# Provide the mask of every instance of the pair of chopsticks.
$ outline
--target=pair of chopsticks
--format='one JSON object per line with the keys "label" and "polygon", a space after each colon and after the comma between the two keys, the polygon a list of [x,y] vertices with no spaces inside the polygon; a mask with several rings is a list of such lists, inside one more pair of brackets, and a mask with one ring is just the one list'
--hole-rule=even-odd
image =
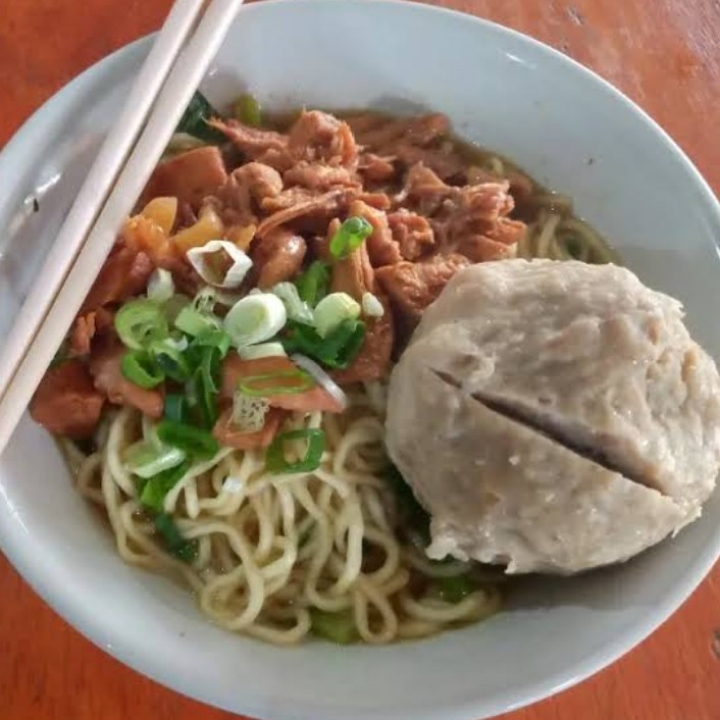
{"label": "pair of chopsticks", "polygon": [[152,173],[184,111],[220,46],[243,0],[176,0],[133,86],[122,111],[103,144],[42,268],[24,302],[0,356],[0,454],[5,447],[80,308],[114,243],[119,230]]}

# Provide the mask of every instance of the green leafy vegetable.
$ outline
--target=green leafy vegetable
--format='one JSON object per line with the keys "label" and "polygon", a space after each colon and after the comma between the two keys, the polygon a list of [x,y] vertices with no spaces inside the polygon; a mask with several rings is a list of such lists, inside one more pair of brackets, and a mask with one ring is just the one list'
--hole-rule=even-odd
{"label": "green leafy vegetable", "polygon": [[[276,474],[285,474],[305,472],[310,472],[318,467],[325,448],[325,434],[322,430],[309,428],[289,431],[276,436],[266,453],[266,469],[270,472]],[[285,457],[284,443],[298,440],[307,442],[306,454],[301,460],[294,462],[288,462]]]}
{"label": "green leafy vegetable", "polygon": [[175,132],[191,135],[209,144],[223,144],[226,140],[224,135],[207,124],[208,120],[219,115],[202,93],[196,91],[185,111]]}
{"label": "green leafy vegetable", "polygon": [[155,527],[162,539],[164,544],[168,551],[179,559],[185,562],[191,562],[197,557],[197,542],[186,540],[182,535],[170,516],[164,513],[160,513],[155,516],[154,521]]}
{"label": "green leafy vegetable", "polygon": [[329,249],[332,256],[337,259],[342,259],[347,257],[359,247],[367,237],[371,235],[373,231],[373,227],[368,221],[361,217],[353,216],[344,221],[339,229],[331,239],[329,245]]}
{"label": "green leafy vegetable", "polygon": [[153,388],[160,384],[164,381],[165,376],[162,370],[156,363],[154,358],[150,353],[143,351],[132,351],[125,354],[121,361],[121,371],[123,376],[132,383],[142,388],[147,389]]}
{"label": "green leafy vegetable", "polygon": [[314,635],[339,644],[349,644],[358,640],[358,635],[355,623],[352,609],[349,609],[333,613],[320,610],[316,608],[311,608],[310,612],[311,618],[311,630]]}
{"label": "green leafy vegetable", "polygon": [[205,430],[185,424],[169,420],[162,420],[157,427],[157,435],[160,441],[167,445],[181,449],[193,458],[208,459],[214,456],[219,450],[218,442],[211,433]]}
{"label": "green leafy vegetable", "polygon": [[323,298],[326,296],[330,285],[330,279],[331,275],[329,265],[323,261],[317,260],[310,264],[301,276],[297,278],[295,282],[300,298],[312,308]]}

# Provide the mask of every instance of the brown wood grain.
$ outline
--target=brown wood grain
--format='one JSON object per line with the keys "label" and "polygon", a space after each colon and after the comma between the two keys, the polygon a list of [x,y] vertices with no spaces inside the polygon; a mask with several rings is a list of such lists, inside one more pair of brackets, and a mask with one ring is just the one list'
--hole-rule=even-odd
{"label": "brown wood grain", "polygon": [[[436,0],[438,4],[491,19],[537,37],[591,67],[632,97],[670,132],[698,166],[716,191],[720,190],[720,6],[719,0],[598,0]],[[0,556],[0,650],[0,717],[4,720],[219,720],[233,716],[185,699],[134,673],[91,645],[40,601]],[[524,710],[503,716],[503,720],[720,720],[720,635],[720,578],[720,565],[682,609],[646,642],[615,665],[574,689]],[[79,72],[114,49],[158,27],[171,4],[169,0],[0,0],[0,147],[32,112]]]}

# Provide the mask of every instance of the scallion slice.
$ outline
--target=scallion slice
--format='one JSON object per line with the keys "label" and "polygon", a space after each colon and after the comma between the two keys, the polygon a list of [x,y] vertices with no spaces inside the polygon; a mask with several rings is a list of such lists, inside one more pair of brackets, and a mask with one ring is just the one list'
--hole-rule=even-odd
{"label": "scallion slice", "polygon": [[146,479],[163,472],[180,464],[185,460],[186,456],[184,452],[178,448],[162,446],[158,448],[154,443],[147,441],[140,441],[128,447],[124,454],[124,461],[127,468],[133,474]]}
{"label": "scallion slice", "polygon": [[358,640],[359,636],[354,618],[353,610],[349,608],[336,612],[323,611],[313,607],[310,611],[311,621],[311,630],[314,635],[339,644],[346,645]]}
{"label": "scallion slice", "polygon": [[209,430],[213,427],[219,415],[218,402],[218,383],[220,356],[217,348],[207,347],[203,349],[199,363],[186,387],[186,394],[189,408],[197,424]]}
{"label": "scallion slice", "polygon": [[176,293],[163,303],[162,309],[169,324],[174,326],[174,322],[184,307],[187,307],[191,302],[188,297],[182,294]]}
{"label": "scallion slice", "polygon": [[237,119],[244,124],[253,127],[260,127],[262,122],[261,110],[260,105],[256,98],[249,94],[243,94],[237,98],[233,106],[234,114]]}
{"label": "scallion slice", "polygon": [[185,353],[179,350],[167,341],[164,341],[155,345],[150,349],[156,365],[166,376],[177,382],[185,382],[190,378],[191,370]]}
{"label": "scallion slice", "polygon": [[190,303],[181,309],[174,322],[175,327],[188,335],[195,337],[207,332],[220,329],[221,325],[221,321],[216,316],[206,313],[202,313],[196,310]]}
{"label": "scallion slice", "polygon": [[438,578],[435,582],[438,588],[440,596],[445,600],[451,603],[456,604],[478,589],[478,585],[468,573],[465,573],[444,578]]}
{"label": "scallion slice", "polygon": [[162,539],[164,544],[168,551],[179,559],[185,562],[192,562],[197,555],[197,543],[192,541],[187,540],[183,537],[172,518],[168,514],[162,513],[158,513],[154,519],[155,527]]}
{"label": "scallion slice", "polygon": [[191,467],[191,463],[187,458],[180,463],[157,474],[145,480],[144,484],[140,493],[140,500],[142,505],[157,512],[162,512],[165,498],[167,494],[184,476]]}
{"label": "scallion slice", "polygon": [[197,335],[193,340],[193,348],[204,347],[216,348],[221,358],[225,356],[231,347],[231,339],[229,335],[221,329],[209,329]]}
{"label": "scallion slice", "polygon": [[362,311],[365,316],[377,318],[383,317],[385,312],[384,307],[379,299],[371,293],[365,292],[362,297],[361,303]]}
{"label": "scallion slice", "polygon": [[268,357],[274,357],[278,356],[282,357],[287,355],[281,342],[269,342],[240,348],[237,351],[239,356],[245,360],[255,360]]}
{"label": "scallion slice", "polygon": [[361,306],[348,294],[341,292],[329,294],[322,299],[315,308],[313,314],[316,331],[321,338],[325,338],[345,321],[354,321],[360,316]]}
{"label": "scallion slice", "polygon": [[286,351],[289,355],[299,353],[310,357],[318,361],[327,367],[338,369],[344,369],[350,364],[362,347],[365,335],[365,326],[363,322],[356,320],[345,320],[323,339],[313,328],[301,324],[293,323],[289,328],[289,332],[281,339]]}
{"label": "scallion slice", "polygon": [[164,418],[176,422],[181,423],[186,419],[187,407],[187,399],[182,395],[174,393],[170,393],[165,396],[164,411]]}
{"label": "scallion slice", "polygon": [[331,239],[329,245],[330,254],[335,258],[340,259],[347,257],[358,248],[367,237],[372,234],[373,230],[372,225],[368,221],[361,217],[353,216],[344,221],[339,229]]}
{"label": "scallion slice", "polygon": [[314,324],[313,312],[304,300],[301,299],[297,286],[289,282],[280,282],[272,288],[272,293],[276,295],[280,298],[285,306],[288,318],[298,322],[310,325]]}
{"label": "scallion slice", "polygon": [[295,282],[300,297],[309,307],[314,308],[317,303],[327,294],[330,283],[330,268],[328,264],[320,260],[316,260],[310,264],[305,271]]}
{"label": "scallion slice", "polygon": [[148,299],[158,303],[163,303],[169,300],[175,294],[175,287],[172,275],[167,269],[158,268],[153,273],[148,281],[147,292]]}
{"label": "scallion slice", "polygon": [[[277,436],[268,448],[266,455],[266,469],[272,474],[285,474],[305,472],[311,472],[319,467],[321,458],[325,448],[325,434],[321,429],[308,428],[289,431]],[[287,462],[285,455],[285,443],[294,441],[306,441],[307,445],[305,456],[301,460],[293,462]]]}
{"label": "scallion slice", "polygon": [[121,371],[123,376],[132,383],[144,389],[150,389],[156,387],[164,381],[165,376],[162,370],[156,363],[153,355],[145,351],[139,350],[128,352],[122,357],[121,364]]}
{"label": "scallion slice", "polygon": [[211,458],[218,452],[219,446],[217,441],[211,433],[205,430],[181,423],[168,420],[163,420],[158,424],[157,435],[161,442],[167,445],[181,449],[190,456],[205,459]]}
{"label": "scallion slice", "polygon": [[285,326],[287,315],[282,299],[271,293],[260,293],[247,296],[235,304],[230,310],[224,319],[223,326],[235,347],[244,347],[264,342],[275,336]]}
{"label": "scallion slice", "polygon": [[142,298],[130,301],[126,303],[120,308],[115,316],[114,324],[119,337],[125,346],[132,350],[140,350],[146,348],[149,344],[162,340],[168,336],[169,330],[167,321],[161,305],[151,300]]}
{"label": "scallion slice", "polygon": [[211,285],[222,288],[230,289],[239,287],[253,264],[249,256],[231,242],[224,240],[212,240],[201,247],[192,248],[187,251],[186,255],[189,262],[204,281]]}

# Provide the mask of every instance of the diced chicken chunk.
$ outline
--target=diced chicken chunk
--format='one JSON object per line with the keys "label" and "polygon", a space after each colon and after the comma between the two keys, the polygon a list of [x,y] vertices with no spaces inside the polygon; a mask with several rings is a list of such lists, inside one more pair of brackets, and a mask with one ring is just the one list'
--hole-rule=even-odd
{"label": "diced chicken chunk", "polygon": [[78,360],[70,360],[48,370],[44,376],[30,403],[30,413],[33,419],[52,433],[76,439],[86,438],[92,434],[99,421],[106,398],[94,388],[92,379],[86,365]]}

